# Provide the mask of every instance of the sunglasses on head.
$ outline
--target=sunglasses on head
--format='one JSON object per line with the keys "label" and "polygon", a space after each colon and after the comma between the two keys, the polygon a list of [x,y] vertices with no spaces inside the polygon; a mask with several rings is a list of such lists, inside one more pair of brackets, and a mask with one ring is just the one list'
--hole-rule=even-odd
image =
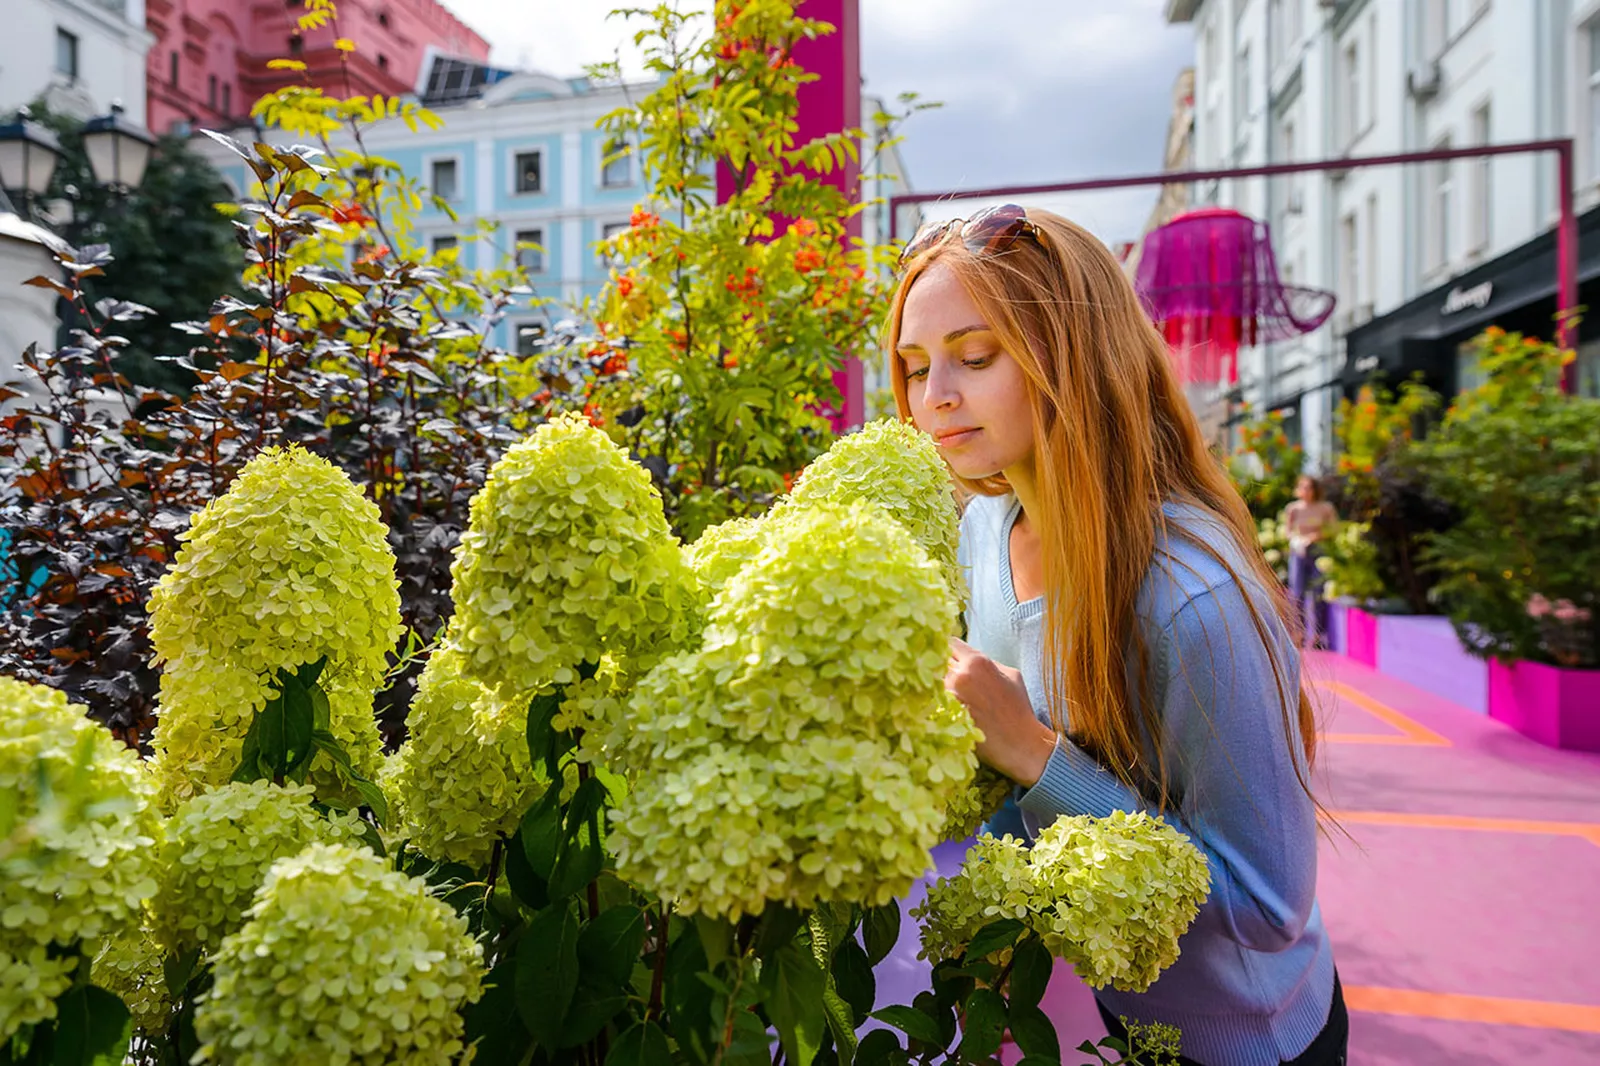
{"label": "sunglasses on head", "polygon": [[968,250],[975,254],[998,254],[1009,250],[1021,237],[1028,236],[1039,246],[1038,229],[1027,217],[1024,208],[1014,203],[1008,203],[986,209],[967,219],[954,219],[930,224],[922,228],[903,248],[897,262],[897,272],[917,255],[943,242],[953,230],[959,227],[959,236]]}

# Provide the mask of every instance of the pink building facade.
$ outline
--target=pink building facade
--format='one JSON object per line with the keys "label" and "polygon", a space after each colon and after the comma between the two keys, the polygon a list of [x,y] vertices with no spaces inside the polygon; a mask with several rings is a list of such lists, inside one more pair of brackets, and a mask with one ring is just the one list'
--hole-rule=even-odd
{"label": "pink building facade", "polygon": [[[301,34],[296,23],[304,8],[300,0],[146,0],[146,26],[155,39],[147,58],[148,126],[154,133],[183,132],[202,127],[225,129],[242,123],[259,95],[305,78],[333,95],[396,95],[415,91],[425,59],[430,51],[486,63],[490,45],[434,0],[339,0],[339,26]],[[306,73],[267,69],[269,60],[290,57],[307,63]],[[345,67],[333,43],[337,36],[347,37],[357,45]]]}

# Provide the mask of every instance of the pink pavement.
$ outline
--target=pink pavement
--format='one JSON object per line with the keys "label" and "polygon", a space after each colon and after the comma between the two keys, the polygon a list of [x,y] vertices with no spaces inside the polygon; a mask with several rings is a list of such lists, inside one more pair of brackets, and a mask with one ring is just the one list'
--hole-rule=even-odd
{"label": "pink pavement", "polygon": [[[1305,672],[1320,703],[1322,746],[1315,780],[1319,797],[1334,819],[1324,835],[1319,865],[1319,897],[1351,1011],[1350,1066],[1500,1066],[1533,1062],[1545,1066],[1600,1065],[1600,756],[1550,750],[1490,719],[1335,654],[1309,653]],[[1058,967],[1042,1004],[1056,1023],[1067,1066],[1087,1060],[1069,1049],[1105,1035],[1088,988],[1064,965]],[[926,987],[926,965],[914,963],[915,924],[909,922],[880,982],[880,1002],[909,1002],[914,983]],[[963,846],[947,845],[935,854],[942,874],[958,869]],[[1004,1061],[1013,1065],[1020,1056],[1008,1045]]]}

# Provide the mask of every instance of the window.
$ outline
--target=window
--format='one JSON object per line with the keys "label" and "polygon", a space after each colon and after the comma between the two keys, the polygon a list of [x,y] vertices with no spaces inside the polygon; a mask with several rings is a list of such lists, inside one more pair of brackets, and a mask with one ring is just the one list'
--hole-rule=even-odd
{"label": "window", "polygon": [[[1477,253],[1485,251],[1490,244],[1491,216],[1491,183],[1490,158],[1480,158],[1471,160],[1467,251]],[[1487,145],[1491,140],[1490,104],[1486,102],[1472,113],[1471,123],[1473,145]]]}
{"label": "window", "polygon": [[545,242],[543,229],[518,230],[515,235],[516,257],[518,265],[529,275],[542,273],[546,268],[544,246]]}
{"label": "window", "polygon": [[1370,315],[1377,302],[1379,261],[1378,257],[1379,239],[1378,221],[1379,217],[1377,193],[1368,193],[1365,212],[1366,232],[1364,247],[1365,265],[1362,275],[1364,290],[1361,295],[1362,302],[1367,305],[1367,314]]}
{"label": "window", "polygon": [[538,151],[518,152],[514,158],[514,188],[518,194],[538,193],[542,192],[542,153]]}
{"label": "window", "polygon": [[231,83],[223,83],[221,91],[222,111],[224,115],[232,115],[231,98]]}
{"label": "window", "polygon": [[1353,143],[1363,130],[1360,55],[1359,42],[1352,41],[1342,50],[1341,89],[1338,102],[1341,126],[1340,130],[1342,143],[1347,147]]}
{"label": "window", "polygon": [[1353,316],[1354,308],[1358,301],[1361,287],[1357,219],[1353,212],[1343,216],[1340,225],[1339,248],[1339,294],[1352,316],[1351,325],[1354,325]]}
{"label": "window", "polygon": [[[602,239],[608,241],[629,229],[629,223],[622,222],[618,223],[607,223],[602,225],[601,233]],[[612,265],[612,257],[603,253],[600,256],[600,260],[603,265]]]}
{"label": "window", "polygon": [[1423,58],[1430,60],[1437,58],[1445,49],[1449,38],[1449,12],[1450,0],[1424,0],[1422,34]]}
{"label": "window", "polygon": [[435,254],[456,249],[460,243],[456,235],[437,235],[432,238],[431,245],[432,252]]}
{"label": "window", "polygon": [[430,188],[434,195],[446,201],[454,201],[458,199],[459,193],[457,161],[453,159],[437,159],[432,162]]}
{"label": "window", "polygon": [[79,75],[79,39],[76,35],[58,27],[56,38],[56,71],[75,81]]}
{"label": "window", "polygon": [[[1286,119],[1281,123],[1279,139],[1279,154],[1281,162],[1296,162],[1297,147],[1295,122],[1291,119]],[[1304,209],[1301,200],[1301,179],[1297,173],[1284,176],[1283,185],[1285,195],[1284,210],[1286,215],[1297,215]]]}
{"label": "window", "polygon": [[180,60],[178,51],[172,51],[169,56],[169,63],[168,82],[170,86],[175,87],[179,84]]}
{"label": "window", "polygon": [[1237,52],[1235,71],[1235,99],[1234,106],[1236,139],[1241,142],[1248,136],[1251,107],[1251,57],[1249,45],[1245,45]]}
{"label": "window", "polygon": [[[1429,272],[1441,270],[1450,264],[1451,256],[1449,230],[1452,219],[1453,175],[1452,161],[1440,161],[1428,165],[1428,183],[1426,219],[1427,249],[1425,260]],[[1433,146],[1437,149],[1451,148],[1450,138],[1446,137]]]}
{"label": "window", "polygon": [[1284,19],[1284,0],[1269,0],[1267,18],[1270,29],[1269,50],[1270,63],[1273,69],[1282,63],[1286,54],[1286,27]]}
{"label": "window", "polygon": [[1587,25],[1588,53],[1588,77],[1587,86],[1589,137],[1589,161],[1591,178],[1600,180],[1600,19],[1596,19]]}
{"label": "window", "polygon": [[631,160],[631,152],[628,145],[620,140],[607,143],[601,170],[601,186],[610,188],[629,185],[632,181]]}
{"label": "window", "polygon": [[547,330],[545,324],[539,321],[517,323],[514,328],[517,354],[525,356],[538,354],[544,347]]}
{"label": "window", "polygon": [[387,56],[380,53],[377,58],[377,65],[380,71],[387,72],[389,68],[389,60]]}
{"label": "window", "polygon": [[218,80],[215,74],[208,75],[208,107],[215,112],[219,101]]}
{"label": "window", "polygon": [[291,56],[297,56],[303,54],[304,41],[302,35],[294,34],[288,40],[288,50]]}
{"label": "window", "polygon": [[1214,26],[1208,23],[1204,29],[1202,53],[1203,63],[1203,108],[1204,120],[1201,124],[1201,161],[1205,164],[1213,164],[1220,159],[1220,143],[1218,112],[1218,99],[1220,95],[1220,76],[1218,51]]}
{"label": "window", "polygon": [[387,12],[380,12],[377,16],[377,23],[381,28],[388,29],[390,24],[389,16]]}

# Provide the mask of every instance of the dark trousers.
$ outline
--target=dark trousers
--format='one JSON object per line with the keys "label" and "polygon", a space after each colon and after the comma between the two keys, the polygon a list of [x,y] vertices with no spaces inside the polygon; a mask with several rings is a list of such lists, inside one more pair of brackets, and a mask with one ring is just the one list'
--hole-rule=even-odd
{"label": "dark trousers", "polygon": [[[1335,973],[1332,1002],[1328,1019],[1324,1027],[1303,1053],[1283,1064],[1283,1066],[1345,1066],[1348,1046],[1348,1015],[1337,973]],[[1096,999],[1097,1007],[1110,1035],[1126,1042],[1127,1030],[1120,1020]],[[1179,1057],[1177,1066],[1204,1066],[1186,1057]]]}
{"label": "dark trousers", "polygon": [[1327,643],[1328,605],[1322,596],[1324,577],[1315,564],[1321,553],[1314,545],[1303,554],[1291,552],[1289,559],[1289,593],[1304,628],[1304,644],[1323,647]]}

